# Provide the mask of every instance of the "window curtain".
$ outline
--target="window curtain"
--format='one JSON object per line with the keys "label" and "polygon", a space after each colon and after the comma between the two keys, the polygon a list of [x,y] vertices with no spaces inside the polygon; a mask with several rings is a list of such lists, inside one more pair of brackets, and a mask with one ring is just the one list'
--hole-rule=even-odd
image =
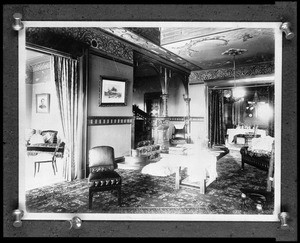
{"label": "window curtain", "polygon": [[225,144],[225,133],[224,112],[224,97],[223,90],[213,90],[211,89],[207,92],[209,92],[209,124],[209,146],[211,147],[214,145],[220,145]]}
{"label": "window curtain", "polygon": [[86,132],[87,110],[86,90],[87,90],[85,74],[84,70],[85,60],[84,55],[77,60],[66,57],[53,55],[51,58],[52,67],[56,88],[59,103],[59,107],[63,131],[63,135],[65,142],[63,173],[65,180],[70,181],[77,179],[85,178],[86,150]]}

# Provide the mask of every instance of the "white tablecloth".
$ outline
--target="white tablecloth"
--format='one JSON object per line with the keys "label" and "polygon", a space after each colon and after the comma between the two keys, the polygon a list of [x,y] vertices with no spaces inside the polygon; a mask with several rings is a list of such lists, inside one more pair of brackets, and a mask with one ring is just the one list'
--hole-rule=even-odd
{"label": "white tablecloth", "polygon": [[210,178],[217,178],[216,161],[217,163],[216,155],[210,151],[204,150],[199,150],[194,153],[190,155],[174,155],[170,154],[164,155],[163,153],[160,161],[146,165],[142,170],[141,173],[159,176],[167,176],[171,174],[175,173],[178,167],[188,168],[188,175],[192,178],[196,180],[196,177],[205,178],[205,175],[209,175]]}
{"label": "white tablecloth", "polygon": [[[254,133],[254,129],[249,129],[238,128],[234,129],[227,129],[228,141],[228,143],[232,143],[235,135],[241,134]],[[262,137],[266,136],[266,130],[260,129],[256,129],[256,134],[262,135],[260,136]]]}

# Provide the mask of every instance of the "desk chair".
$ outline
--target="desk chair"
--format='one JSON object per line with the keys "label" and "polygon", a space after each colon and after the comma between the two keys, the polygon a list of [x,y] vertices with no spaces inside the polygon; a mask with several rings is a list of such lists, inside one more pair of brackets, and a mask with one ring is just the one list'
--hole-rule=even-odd
{"label": "desk chair", "polygon": [[52,165],[53,171],[55,176],[57,171],[58,173],[56,161],[57,155],[57,153],[60,147],[64,147],[65,143],[63,142],[59,143],[57,143],[57,145],[54,150],[53,153],[42,153],[42,152],[38,154],[34,157],[34,178],[36,174],[36,169],[38,173],[40,169],[40,164],[43,163],[52,163]]}

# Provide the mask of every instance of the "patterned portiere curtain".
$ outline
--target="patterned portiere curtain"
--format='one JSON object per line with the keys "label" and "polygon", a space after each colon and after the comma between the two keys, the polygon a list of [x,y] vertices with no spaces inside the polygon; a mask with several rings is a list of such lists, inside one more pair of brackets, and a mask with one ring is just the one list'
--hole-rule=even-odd
{"label": "patterned portiere curtain", "polygon": [[84,172],[85,164],[85,145],[86,109],[86,87],[85,80],[79,72],[81,64],[80,61],[66,57],[53,55],[51,58],[56,89],[59,102],[59,106],[65,144],[64,161],[63,172],[65,180],[70,181],[77,179],[84,178],[85,176]]}
{"label": "patterned portiere curtain", "polygon": [[214,145],[221,145],[225,144],[225,133],[224,112],[224,97],[223,90],[215,90],[209,89],[209,101],[209,105],[208,109],[209,113],[209,134],[208,134],[210,146],[211,147]]}

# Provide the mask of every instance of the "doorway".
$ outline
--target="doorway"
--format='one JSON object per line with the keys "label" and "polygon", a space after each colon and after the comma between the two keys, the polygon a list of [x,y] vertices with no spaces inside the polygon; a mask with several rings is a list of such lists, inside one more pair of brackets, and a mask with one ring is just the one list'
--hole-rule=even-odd
{"label": "doorway", "polygon": [[[25,126],[26,157],[25,158],[25,189],[28,190],[64,181],[63,172],[63,159],[59,156],[56,161],[57,169],[55,172],[53,169],[51,163],[44,163],[36,169],[35,166],[35,162],[39,160],[37,155],[40,153],[53,148],[51,141],[53,142],[61,139],[63,133],[60,118],[58,99],[56,91],[55,83],[51,74],[50,67],[50,55],[41,51],[37,51],[28,47],[26,49],[26,77],[25,82],[26,92],[26,106],[25,115],[26,119],[24,120]],[[39,109],[39,97],[46,98],[46,110],[43,111]],[[58,132],[53,137],[45,142],[46,137],[45,132],[50,130]],[[34,148],[38,149],[35,152]]]}
{"label": "doorway", "polygon": [[150,92],[144,94],[144,104],[146,108],[146,113],[150,115],[151,116],[157,117],[161,116],[161,107],[162,101],[161,97],[162,93],[160,92]]}
{"label": "doorway", "polygon": [[[265,84],[263,85],[255,85],[243,86],[245,94],[239,98],[233,98],[232,93],[232,88],[227,87],[209,88],[209,133],[210,145],[222,145],[226,144],[226,146],[232,145],[236,146],[237,145],[242,146],[246,143],[241,139],[233,138],[230,134],[237,132],[237,130],[245,132],[259,132],[274,137],[274,84]],[[245,134],[235,134],[241,137]]]}

